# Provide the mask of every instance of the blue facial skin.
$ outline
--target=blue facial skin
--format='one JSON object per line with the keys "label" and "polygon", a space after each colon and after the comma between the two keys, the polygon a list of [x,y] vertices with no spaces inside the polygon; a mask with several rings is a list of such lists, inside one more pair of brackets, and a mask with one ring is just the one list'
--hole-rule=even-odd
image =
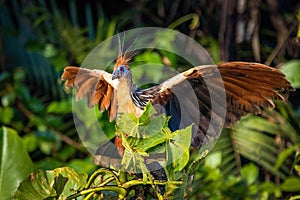
{"label": "blue facial skin", "polygon": [[123,77],[127,77],[129,73],[129,71],[124,65],[120,65],[122,66],[119,66],[117,70],[115,70],[112,74],[112,80],[117,79],[119,79]]}

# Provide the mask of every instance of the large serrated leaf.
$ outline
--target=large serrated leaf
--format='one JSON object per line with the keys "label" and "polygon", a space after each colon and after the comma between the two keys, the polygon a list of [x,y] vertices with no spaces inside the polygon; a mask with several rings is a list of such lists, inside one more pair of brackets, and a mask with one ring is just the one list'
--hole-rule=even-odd
{"label": "large serrated leaf", "polygon": [[[15,199],[22,200],[31,199],[40,200],[45,199],[51,197],[56,197],[57,195],[56,191],[54,187],[54,180],[55,176],[51,178],[49,176],[51,176],[51,174],[48,176],[48,173],[41,170],[31,174],[28,178],[21,182],[21,183],[18,189],[15,194]],[[48,178],[49,178],[51,179],[49,181]]]}
{"label": "large serrated leaf", "polygon": [[14,130],[4,127],[0,128],[0,148],[1,152],[0,169],[0,195],[1,199],[11,199],[20,182],[27,176],[29,175],[33,168],[32,162],[27,152],[27,150],[22,140]]}
{"label": "large serrated leaf", "polygon": [[31,174],[30,176],[21,183],[18,189],[15,194],[15,198],[20,200],[31,199],[35,199],[35,200],[48,198],[53,197],[57,199],[65,199],[69,196],[75,193],[84,187],[86,183],[87,178],[87,174],[83,173],[77,173],[74,169],[66,167],[61,168],[56,168],[58,169],[43,171],[45,170],[40,170]]}

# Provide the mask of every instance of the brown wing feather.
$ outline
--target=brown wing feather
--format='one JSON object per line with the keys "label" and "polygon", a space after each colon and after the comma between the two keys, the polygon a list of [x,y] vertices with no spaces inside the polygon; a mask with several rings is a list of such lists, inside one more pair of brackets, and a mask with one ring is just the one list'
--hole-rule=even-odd
{"label": "brown wing feather", "polygon": [[[287,100],[288,95],[289,91],[292,91],[293,89],[290,84],[285,78],[284,74],[280,71],[262,64],[254,63],[236,62],[232,62],[218,65],[218,68],[222,77],[226,91],[227,97],[227,111],[240,115],[237,119],[244,115],[251,112],[252,113],[259,114],[262,107],[274,108],[273,99],[284,101]],[[235,121],[228,119],[231,123]]]}
{"label": "brown wing feather", "polygon": [[[195,134],[192,143],[193,147],[198,147],[203,143],[212,115],[211,106],[213,101],[218,108],[215,114],[225,118],[225,126],[228,127],[245,115],[249,113],[260,114],[262,107],[275,108],[274,99],[284,101],[287,99],[289,91],[294,90],[290,84],[285,78],[284,74],[278,70],[262,64],[257,63],[235,62],[220,64],[216,66],[212,65],[195,67],[172,78],[166,81],[160,85],[161,90],[157,93],[152,101],[154,103],[159,103],[165,106],[172,101],[178,101],[174,94],[179,92],[180,88],[184,91],[186,95],[181,95],[179,100],[175,105],[179,105],[180,101],[185,101],[184,98],[189,98],[190,91],[185,88],[181,88],[184,82],[188,82],[193,90],[192,92],[197,98],[197,102],[190,101],[189,103],[184,103],[181,105],[193,108],[191,109],[184,108],[185,111],[192,110],[191,113],[183,115],[191,119],[195,119],[195,115],[200,114],[198,128]],[[224,106],[221,99],[222,89],[222,85],[224,85],[226,96],[226,101]],[[167,114],[180,113],[182,116],[181,108],[176,107]],[[191,124],[185,124],[185,119],[181,119],[180,123],[185,127]],[[208,91],[207,83],[208,79],[212,91]],[[226,117],[221,115],[225,108],[226,113]],[[221,75],[222,79],[218,78],[218,75]],[[196,108],[199,108],[199,113]]]}
{"label": "brown wing feather", "polygon": [[91,70],[83,68],[69,66],[65,68],[61,78],[66,81],[64,86],[68,89],[74,87],[76,88],[76,100],[81,99],[84,97],[87,97],[88,107],[91,108],[97,104],[98,104],[100,111],[109,110],[109,115],[110,121],[113,121],[116,116],[117,107],[114,96],[114,89],[112,84],[107,80],[111,80],[111,74],[108,73],[102,70]]}

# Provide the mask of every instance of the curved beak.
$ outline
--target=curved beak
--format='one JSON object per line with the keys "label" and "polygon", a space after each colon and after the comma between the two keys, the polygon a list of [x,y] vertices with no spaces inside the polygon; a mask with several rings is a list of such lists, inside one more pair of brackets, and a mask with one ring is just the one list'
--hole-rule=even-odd
{"label": "curved beak", "polygon": [[117,68],[119,69],[114,70],[112,74],[112,80],[117,79],[119,79],[123,77],[126,77],[126,75],[128,72],[128,70],[122,65]]}
{"label": "curved beak", "polygon": [[120,77],[120,70],[118,69],[116,70],[114,70],[112,74],[112,80],[117,79],[121,78]]}

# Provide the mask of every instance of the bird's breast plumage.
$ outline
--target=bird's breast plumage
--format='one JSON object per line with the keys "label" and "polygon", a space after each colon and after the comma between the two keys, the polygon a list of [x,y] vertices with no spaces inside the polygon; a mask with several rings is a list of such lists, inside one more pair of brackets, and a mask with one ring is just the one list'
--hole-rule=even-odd
{"label": "bird's breast plumage", "polygon": [[131,97],[130,92],[131,94],[132,90],[130,83],[125,79],[118,79],[117,87],[116,91],[117,95],[116,94],[118,108],[117,111],[119,114],[122,113],[131,113],[135,115],[136,117],[140,117],[143,112],[143,109],[140,108],[135,105],[132,98]]}

